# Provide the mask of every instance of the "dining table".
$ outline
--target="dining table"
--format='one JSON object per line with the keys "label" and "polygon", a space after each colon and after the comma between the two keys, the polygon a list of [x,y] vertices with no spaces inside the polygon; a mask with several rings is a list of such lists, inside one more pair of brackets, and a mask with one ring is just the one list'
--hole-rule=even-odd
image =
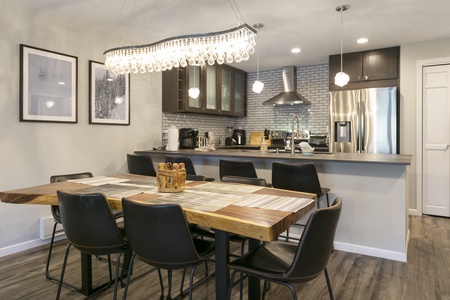
{"label": "dining table", "polygon": [[[210,227],[215,230],[216,249],[215,254],[215,291],[217,300],[226,299],[230,282],[230,272],[228,267],[230,250],[229,243],[229,234],[231,233],[249,237],[249,251],[256,247],[262,242],[271,242],[316,206],[317,196],[313,194],[266,187],[220,182],[186,181],[185,188],[182,192],[162,193],[158,191],[157,177],[145,176],[125,173],[108,176],[101,176],[54,183],[0,192],[0,198],[3,203],[23,204],[58,205],[57,190],[82,194],[95,193],[102,193],[106,196],[110,208],[114,210],[122,210],[121,201],[123,197],[146,203],[177,203],[182,207],[188,222]],[[84,256],[82,263],[82,293],[88,296],[96,291],[92,287],[92,273],[91,266]],[[251,277],[248,284],[249,299],[258,299],[260,292],[259,280]]]}

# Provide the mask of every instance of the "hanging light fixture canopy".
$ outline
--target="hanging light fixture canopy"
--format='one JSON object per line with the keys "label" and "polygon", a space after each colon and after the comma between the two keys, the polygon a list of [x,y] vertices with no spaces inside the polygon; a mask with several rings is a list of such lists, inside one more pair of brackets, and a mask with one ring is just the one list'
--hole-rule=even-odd
{"label": "hanging light fixture canopy", "polygon": [[178,36],[165,39],[151,44],[113,48],[103,52],[106,58],[105,67],[114,74],[135,73],[140,73],[169,70],[175,67],[184,67],[190,65],[218,64],[246,61],[250,55],[254,53],[256,30],[251,27],[247,24],[244,24],[228,30],[203,34],[198,34]]}
{"label": "hanging light fixture canopy", "polygon": [[336,11],[340,12],[341,14],[341,68],[340,72],[337,73],[335,77],[335,84],[341,87],[345,86],[349,81],[349,75],[344,72],[343,71],[343,12],[349,9],[349,5],[340,5],[336,7]]}

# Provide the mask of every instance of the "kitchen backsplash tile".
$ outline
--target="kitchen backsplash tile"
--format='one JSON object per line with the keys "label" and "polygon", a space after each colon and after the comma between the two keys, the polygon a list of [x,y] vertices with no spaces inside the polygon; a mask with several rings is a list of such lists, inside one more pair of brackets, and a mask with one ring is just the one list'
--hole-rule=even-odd
{"label": "kitchen backsplash tile", "polygon": [[226,134],[226,127],[231,126],[235,128],[242,127],[248,132],[263,131],[265,128],[273,130],[291,130],[291,121],[294,114],[298,114],[300,122],[300,130],[309,130],[313,133],[327,133],[329,118],[328,70],[328,64],[323,64],[296,68],[297,76],[297,91],[310,101],[311,105],[282,106],[278,107],[266,106],[261,105],[264,101],[283,91],[282,73],[281,69],[259,72],[259,78],[264,84],[264,89],[259,95],[251,91],[252,85],[256,78],[256,73],[248,73],[247,108],[247,116],[238,118],[192,114],[179,114],[163,113],[163,129],[168,129],[170,125],[174,125],[178,128],[199,128],[199,134],[203,134],[205,131],[214,132],[216,139],[215,143],[217,144],[219,139],[223,145]]}

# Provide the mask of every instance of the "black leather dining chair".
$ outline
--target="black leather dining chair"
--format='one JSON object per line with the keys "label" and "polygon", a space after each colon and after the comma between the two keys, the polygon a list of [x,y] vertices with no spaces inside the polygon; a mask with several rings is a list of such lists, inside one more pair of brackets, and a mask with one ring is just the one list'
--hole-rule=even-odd
{"label": "black leather dining chair", "polygon": [[[108,255],[109,279],[107,287],[109,287],[112,281],[111,265],[110,254],[117,254],[116,267],[114,281],[114,290],[113,299],[117,299],[117,292],[119,281],[120,257],[127,251],[131,251],[130,245],[125,238],[125,232],[118,227],[111,210],[104,195],[99,193],[85,194],[76,194],[57,191],[58,200],[59,204],[62,224],[64,228],[69,243],[66,250],[59,283],[56,299],[59,299],[70,249],[72,245],[84,254],[93,255]],[[130,270],[124,262],[123,267]]]}
{"label": "black leather dining chair", "polygon": [[166,162],[177,163],[184,163],[186,171],[187,176],[186,178],[187,180],[200,181],[215,181],[215,178],[208,177],[201,175],[197,174],[194,166],[192,161],[189,157],[183,156],[166,156]]}
{"label": "black leather dining chair", "polygon": [[[328,194],[331,189],[321,187],[318,175],[314,163],[294,163],[274,162],[272,166],[272,187],[277,188],[290,190],[303,192],[312,193],[317,195],[317,208],[320,208],[320,200],[325,194],[328,208],[329,204],[329,198]],[[290,237],[289,228],[286,233],[286,242],[290,239],[299,239]],[[295,223],[293,226],[303,226],[305,225]]]}
{"label": "black leather dining chair", "polygon": [[243,161],[233,160],[219,159],[219,174],[221,181],[224,176],[238,176],[243,177],[258,178],[254,165],[252,161]]}
{"label": "black leather dining chair", "polygon": [[329,195],[330,189],[321,186],[315,166],[313,163],[294,163],[274,162],[272,166],[272,187],[277,188],[312,193],[317,195],[317,208],[320,208],[319,202],[320,198],[325,195],[327,202],[327,206],[329,206]]}
{"label": "black leather dining chair", "polygon": [[264,285],[262,298],[264,299],[268,284],[273,283],[283,285],[289,288],[292,294],[292,298],[296,300],[297,296],[296,292],[292,284],[308,282],[316,278],[323,272],[326,280],[330,299],[333,299],[332,288],[327,269],[327,265],[332,252],[334,239],[336,230],[339,220],[342,207],[342,200],[338,197],[331,207],[315,210],[309,218],[300,240],[298,244],[290,242],[275,241],[270,243],[265,243],[243,256],[231,262],[229,266],[232,271],[231,282],[228,297],[229,300],[234,282],[234,278],[237,273],[243,273],[264,280]]}
{"label": "black leather dining chair", "polygon": [[[51,205],[51,212],[54,220],[54,224],[47,258],[45,273],[46,278],[49,280],[59,281],[59,278],[51,275],[49,270],[54,242],[56,231],[58,224],[62,224],[60,214],[59,206],[55,205]],[[62,182],[77,179],[90,178],[94,175],[90,172],[82,172],[80,173],[67,174],[59,175],[54,175],[50,177],[50,183]],[[116,219],[122,218],[122,211],[113,211],[113,214]],[[63,284],[72,288],[78,291],[80,288],[64,281]]]}
{"label": "black leather dining chair", "polygon": [[[164,269],[168,271],[168,294],[166,299],[171,299],[172,283],[172,276],[173,270],[183,270],[188,268],[192,268],[190,273],[189,292],[189,299],[192,299],[193,281],[194,274],[197,266],[205,262],[214,254],[215,244],[213,241],[193,238],[189,229],[187,221],[181,206],[177,204],[147,204],[124,198],[122,200],[122,206],[124,214],[125,228],[128,240],[134,253],[131,259],[130,268],[131,270],[135,256],[137,256],[144,262],[159,269]],[[164,299],[164,286],[159,272],[161,288],[161,294],[159,299]],[[124,292],[124,300],[129,287],[130,275],[128,275]],[[183,271],[180,293],[184,297],[182,289],[184,280],[184,273]]]}
{"label": "black leather dining chair", "polygon": [[129,173],[133,174],[149,176],[156,176],[156,172],[151,158],[149,155],[145,155],[127,154],[127,161],[128,169]]}

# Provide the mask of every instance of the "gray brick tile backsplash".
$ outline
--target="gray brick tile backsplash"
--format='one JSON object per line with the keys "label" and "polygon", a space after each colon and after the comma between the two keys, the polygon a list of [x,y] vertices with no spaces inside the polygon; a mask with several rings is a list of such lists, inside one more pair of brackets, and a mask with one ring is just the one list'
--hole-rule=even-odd
{"label": "gray brick tile backsplash", "polygon": [[170,125],[174,125],[178,128],[198,128],[200,135],[206,131],[213,132],[216,138],[216,145],[220,139],[222,145],[226,136],[226,127],[231,126],[235,128],[240,127],[244,128],[247,132],[262,131],[266,128],[273,130],[291,130],[291,121],[294,114],[298,114],[300,126],[300,130],[308,130],[316,134],[327,133],[329,118],[328,72],[328,64],[323,64],[296,68],[297,82],[297,91],[308,99],[312,105],[283,106],[279,107],[263,106],[262,103],[270,98],[283,91],[282,73],[281,69],[260,72],[259,78],[264,84],[264,88],[261,94],[256,94],[251,90],[253,82],[256,80],[256,73],[248,73],[247,108],[247,116],[238,118],[192,114],[181,114],[163,113],[163,129],[168,129]]}

